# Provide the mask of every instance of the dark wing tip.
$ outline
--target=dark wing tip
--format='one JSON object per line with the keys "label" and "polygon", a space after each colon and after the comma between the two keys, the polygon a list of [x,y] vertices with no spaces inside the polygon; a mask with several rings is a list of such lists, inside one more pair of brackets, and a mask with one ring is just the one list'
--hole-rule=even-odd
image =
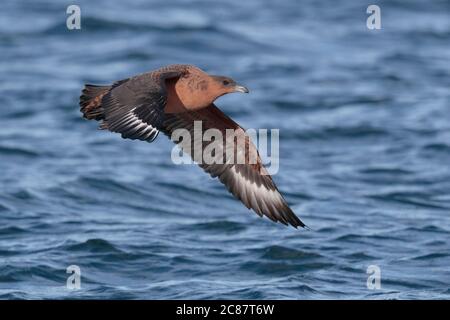
{"label": "dark wing tip", "polygon": [[284,204],[286,209],[287,209],[285,214],[282,216],[287,220],[288,224],[297,229],[299,228],[297,227],[301,227],[305,229],[310,230],[310,229],[307,225],[302,222],[300,218],[297,217],[297,216],[290,208],[285,202]]}

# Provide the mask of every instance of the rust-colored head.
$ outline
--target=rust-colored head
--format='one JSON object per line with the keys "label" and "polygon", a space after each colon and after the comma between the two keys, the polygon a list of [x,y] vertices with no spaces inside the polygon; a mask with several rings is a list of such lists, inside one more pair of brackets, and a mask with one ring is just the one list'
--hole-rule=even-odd
{"label": "rust-colored head", "polygon": [[175,108],[178,109],[181,107],[188,110],[196,110],[207,107],[211,104],[219,97],[228,93],[239,92],[247,93],[249,92],[247,88],[238,84],[232,79],[228,77],[209,75],[197,67],[189,66],[183,76],[177,79],[167,81],[168,95],[167,109],[170,111]]}

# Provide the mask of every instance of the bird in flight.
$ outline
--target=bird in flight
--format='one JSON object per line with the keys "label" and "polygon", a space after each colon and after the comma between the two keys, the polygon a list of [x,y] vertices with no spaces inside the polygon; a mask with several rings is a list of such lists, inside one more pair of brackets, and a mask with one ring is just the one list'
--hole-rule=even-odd
{"label": "bird in flight", "polygon": [[[247,154],[243,163],[234,163],[230,161],[211,163],[198,163],[200,167],[214,178],[218,178],[234,196],[242,202],[247,208],[252,209],[261,217],[264,215],[273,221],[296,227],[306,227],[304,223],[294,214],[281,194],[263,164],[256,148],[249,137],[241,127],[213,104],[218,97],[226,94],[236,92],[249,93],[248,89],[228,77],[210,75],[195,66],[178,64],[166,66],[156,70],[121,80],[106,86],[86,84],[80,97],[80,109],[86,119],[100,121],[100,129],[118,133],[125,139],[135,139],[152,142],[161,131],[170,138],[177,129],[184,129],[191,133],[192,145],[198,144],[198,135],[192,134],[197,120],[202,122],[202,131],[209,129],[217,129],[224,133],[231,128],[237,136],[244,139],[245,143],[238,143],[233,139],[232,151],[235,155],[244,153],[255,155],[256,161],[251,161]],[[193,157],[193,149],[180,147],[183,151]],[[202,141],[200,147],[205,148],[212,142]],[[218,151],[225,154],[227,146]]]}

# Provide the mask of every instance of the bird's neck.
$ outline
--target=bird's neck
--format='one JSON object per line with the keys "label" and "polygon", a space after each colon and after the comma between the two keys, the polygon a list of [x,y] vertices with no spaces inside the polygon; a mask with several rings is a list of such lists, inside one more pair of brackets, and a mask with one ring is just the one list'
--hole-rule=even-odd
{"label": "bird's neck", "polygon": [[222,94],[216,90],[213,82],[209,78],[193,77],[185,78],[181,78],[167,81],[166,85],[168,97],[165,112],[170,113],[175,113],[198,110],[209,106]]}

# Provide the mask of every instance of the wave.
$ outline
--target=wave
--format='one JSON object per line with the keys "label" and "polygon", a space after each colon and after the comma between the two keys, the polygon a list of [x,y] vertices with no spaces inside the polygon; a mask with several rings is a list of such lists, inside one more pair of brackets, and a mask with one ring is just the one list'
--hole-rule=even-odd
{"label": "wave", "polygon": [[36,158],[40,156],[40,153],[36,152],[36,151],[19,147],[15,146],[15,147],[0,146],[0,156],[18,156],[28,158]]}
{"label": "wave", "polygon": [[66,249],[72,251],[78,251],[96,253],[121,253],[122,251],[117,248],[111,243],[106,240],[97,238],[93,239],[89,239],[84,242],[66,246]]}
{"label": "wave", "polygon": [[246,224],[231,221],[221,220],[209,222],[203,223],[197,223],[193,224],[185,225],[178,229],[189,231],[203,231],[209,233],[215,233],[220,232],[227,233],[239,233],[247,229]]}

